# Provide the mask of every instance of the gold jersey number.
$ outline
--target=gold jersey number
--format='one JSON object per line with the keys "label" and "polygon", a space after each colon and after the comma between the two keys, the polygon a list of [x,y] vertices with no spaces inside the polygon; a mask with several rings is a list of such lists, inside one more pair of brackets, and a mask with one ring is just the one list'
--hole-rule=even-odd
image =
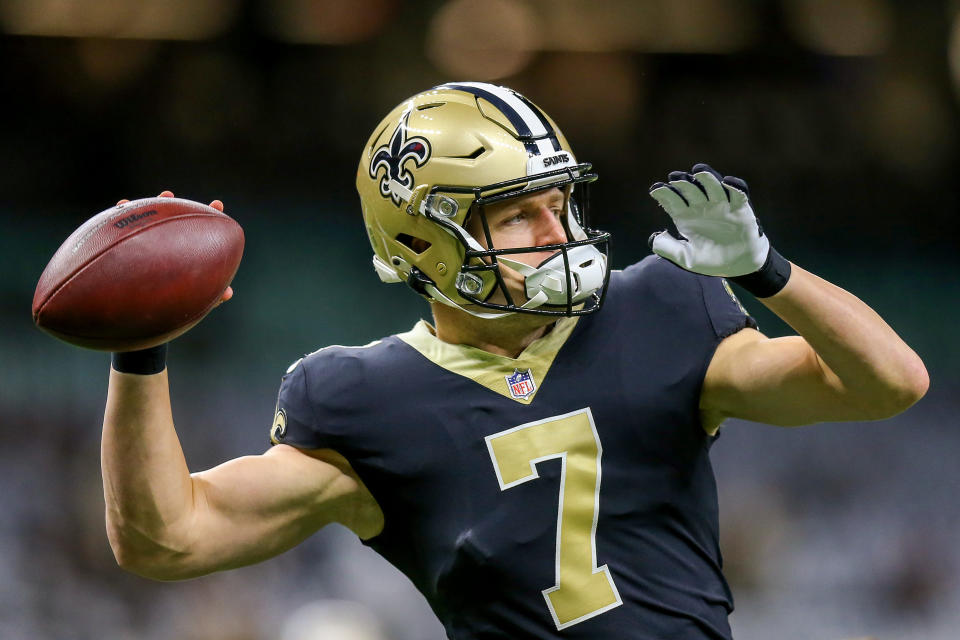
{"label": "gold jersey number", "polygon": [[556,537],[555,584],[542,592],[558,631],[603,613],[622,604],[618,590],[606,565],[598,567],[596,556],[596,531],[599,508],[602,448],[590,408],[520,425],[484,438],[502,491],[539,477],[536,466],[540,462],[559,458],[562,464]]}

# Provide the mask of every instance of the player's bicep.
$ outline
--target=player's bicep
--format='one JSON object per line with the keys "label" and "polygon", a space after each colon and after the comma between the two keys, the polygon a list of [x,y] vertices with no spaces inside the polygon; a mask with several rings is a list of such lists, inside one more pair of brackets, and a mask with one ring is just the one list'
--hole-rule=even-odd
{"label": "player's bicep", "polygon": [[745,329],[721,341],[707,370],[700,405],[705,414],[721,418],[733,417],[782,426],[793,426],[818,422],[857,419],[862,413],[854,403],[840,380],[819,357],[805,339],[799,336],[768,338],[756,330]]}
{"label": "player's bicep", "polygon": [[374,536],[382,525],[382,515],[369,493],[345,460],[333,451],[305,452],[286,445],[277,445],[262,455],[242,457],[193,475],[194,503],[192,522],[188,523],[189,554],[184,557],[185,574],[199,574],[255,563],[288,550],[325,525],[336,521],[353,529],[363,537]]}

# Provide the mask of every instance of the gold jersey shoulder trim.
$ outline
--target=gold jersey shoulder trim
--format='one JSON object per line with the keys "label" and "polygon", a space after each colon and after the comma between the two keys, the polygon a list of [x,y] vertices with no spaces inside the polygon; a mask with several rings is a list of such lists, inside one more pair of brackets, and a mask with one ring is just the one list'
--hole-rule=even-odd
{"label": "gold jersey shoulder trim", "polygon": [[[488,389],[522,404],[529,404],[533,401],[558,353],[577,325],[578,316],[559,319],[552,331],[532,343],[515,359],[490,353],[474,347],[447,343],[436,337],[433,328],[422,319],[409,331],[396,336],[433,363],[453,373],[470,379]],[[533,377],[535,389],[523,398],[512,394],[507,379],[518,371],[523,372],[528,370]]]}

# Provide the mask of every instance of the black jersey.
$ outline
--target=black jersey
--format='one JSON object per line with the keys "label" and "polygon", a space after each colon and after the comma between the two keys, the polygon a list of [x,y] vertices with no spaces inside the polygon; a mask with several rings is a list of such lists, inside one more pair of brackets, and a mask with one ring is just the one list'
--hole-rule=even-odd
{"label": "black jersey", "polygon": [[292,365],[281,386],[274,440],[304,448],[332,448],[346,457],[382,508],[386,522],[382,533],[365,541],[410,578],[438,615],[451,639],[574,639],[697,640],[730,638],[731,593],[721,572],[716,489],[708,452],[713,439],[702,430],[698,401],[705,372],[719,340],[753,323],[722,279],[691,274],[660,258],[652,257],[612,275],[604,308],[594,315],[564,319],[515,359],[439,341],[422,321],[414,330],[361,347],[327,347]]}

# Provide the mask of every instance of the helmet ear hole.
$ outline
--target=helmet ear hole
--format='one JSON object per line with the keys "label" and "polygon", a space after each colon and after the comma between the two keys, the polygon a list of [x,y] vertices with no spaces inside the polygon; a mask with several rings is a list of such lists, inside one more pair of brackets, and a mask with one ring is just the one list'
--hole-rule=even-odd
{"label": "helmet ear hole", "polygon": [[431,247],[431,243],[430,242],[421,238],[412,236],[408,234],[402,233],[396,236],[396,240],[409,248],[416,254],[421,254]]}

